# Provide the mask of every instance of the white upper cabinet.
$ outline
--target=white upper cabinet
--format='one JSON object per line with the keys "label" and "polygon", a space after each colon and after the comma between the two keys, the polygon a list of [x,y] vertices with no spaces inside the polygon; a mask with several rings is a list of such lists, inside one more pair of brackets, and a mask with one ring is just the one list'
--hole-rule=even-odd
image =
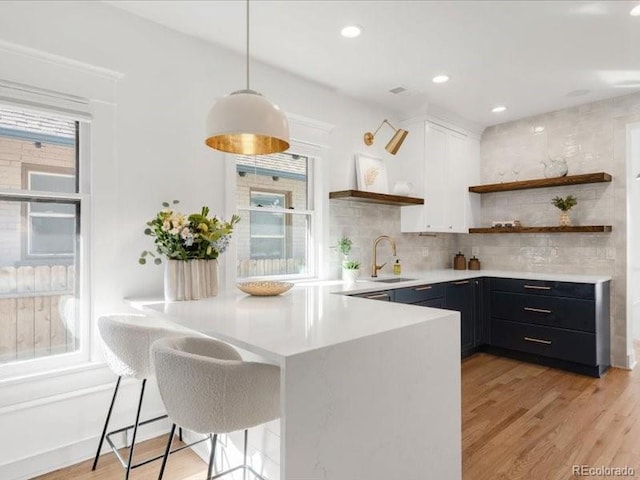
{"label": "white upper cabinet", "polygon": [[476,226],[479,219],[479,195],[468,192],[468,187],[479,183],[479,140],[460,132],[426,121],[408,123],[403,128],[409,129],[414,138],[407,155],[397,162],[404,162],[399,168],[413,172],[412,178],[415,186],[416,196],[425,198],[425,205],[402,207],[401,214],[401,232],[436,232],[467,233],[469,228]]}

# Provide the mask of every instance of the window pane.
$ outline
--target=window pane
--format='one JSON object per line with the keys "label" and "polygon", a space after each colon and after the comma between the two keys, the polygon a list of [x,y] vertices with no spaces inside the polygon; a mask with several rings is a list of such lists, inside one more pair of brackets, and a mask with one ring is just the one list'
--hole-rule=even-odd
{"label": "window pane", "polygon": [[252,211],[250,214],[251,236],[254,237],[262,237],[267,236],[271,237],[275,236],[282,237],[285,235],[285,215],[281,213],[258,212]]}
{"label": "window pane", "polygon": [[76,193],[76,183],[75,176],[44,173],[43,172],[29,171],[29,190],[44,191],[62,193]]}
{"label": "window pane", "polygon": [[252,237],[250,242],[251,246],[251,258],[259,260],[264,259],[276,259],[285,258],[285,241],[284,237],[280,238],[258,238]]}
{"label": "window pane", "polygon": [[29,253],[32,255],[73,254],[75,249],[75,238],[76,222],[75,218],[45,217],[31,217],[31,223]]}
{"label": "window pane", "polygon": [[29,172],[43,172],[66,175],[58,178],[31,177],[32,190],[38,190],[58,192],[75,192],[76,156],[76,122],[37,114],[21,112],[0,107],[0,188],[19,189],[29,189]]}
{"label": "window pane", "polygon": [[[79,303],[77,297],[75,244],[79,233],[74,218],[36,217],[27,216],[29,202],[8,200],[0,203],[0,363],[4,363],[77,351],[79,343],[75,335],[79,332],[77,311]],[[29,243],[40,253],[47,255],[35,256],[29,254]],[[60,257],[51,254],[66,253]]]}
{"label": "window pane", "polygon": [[71,204],[56,203],[50,202],[32,202],[30,205],[30,214],[40,215],[44,214],[45,215],[49,214],[50,215],[54,214],[61,215],[75,215],[75,206]]}
{"label": "window pane", "polygon": [[263,156],[236,156],[237,168],[236,186],[237,190],[237,207],[246,207],[260,202],[264,206],[272,206],[269,202],[277,201],[281,202],[285,201],[284,194],[288,197],[285,204],[280,203],[281,208],[291,208],[299,210],[308,210],[307,180],[308,176],[308,159],[302,156],[285,153],[280,153]]}
{"label": "window pane", "polygon": [[[263,212],[249,212],[240,210],[240,215],[245,219],[237,225],[234,234],[237,240],[238,247],[237,276],[242,277],[269,275],[300,274],[308,273],[309,215],[296,215],[289,213],[276,214]],[[264,216],[282,215],[281,225],[285,227],[282,236],[253,236],[253,223],[254,213]],[[245,221],[248,217],[252,221]]]}
{"label": "window pane", "polygon": [[259,207],[282,208],[287,208],[286,196],[285,194],[264,192],[256,191],[251,191],[251,206]]}

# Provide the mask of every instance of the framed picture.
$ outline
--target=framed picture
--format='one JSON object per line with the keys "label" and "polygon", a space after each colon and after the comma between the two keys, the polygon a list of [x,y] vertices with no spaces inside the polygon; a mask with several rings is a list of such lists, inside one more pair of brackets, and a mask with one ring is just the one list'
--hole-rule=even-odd
{"label": "framed picture", "polygon": [[374,158],[363,154],[358,154],[356,157],[356,166],[357,186],[358,190],[385,194],[389,193],[386,168],[383,160]]}

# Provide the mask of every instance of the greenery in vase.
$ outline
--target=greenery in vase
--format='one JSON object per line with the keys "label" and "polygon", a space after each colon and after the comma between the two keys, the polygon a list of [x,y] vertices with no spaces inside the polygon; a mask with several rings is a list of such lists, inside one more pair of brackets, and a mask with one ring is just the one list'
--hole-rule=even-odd
{"label": "greenery in vase", "polygon": [[340,240],[338,242],[337,247],[342,254],[346,256],[349,254],[352,248],[352,241],[349,237],[345,236],[342,236]]}
{"label": "greenery in vase", "polygon": [[[167,201],[162,203],[163,208],[153,219],[148,222],[144,233],[154,238],[155,250],[158,256],[148,249],[142,252],[138,261],[142,265],[146,264],[147,256],[154,257],[154,263],[161,264],[161,256],[171,259],[185,261],[195,259],[215,259],[227,249],[233,230],[234,225],[240,221],[240,217],[234,214],[228,223],[214,215],[210,215],[210,209],[204,206],[200,212],[187,215],[174,210]],[[173,205],[178,204],[179,200],[174,200]]]}
{"label": "greenery in vase", "polygon": [[361,265],[362,264],[358,261],[354,260],[348,260],[343,263],[343,269],[348,270],[356,270],[360,269]]}
{"label": "greenery in vase", "polygon": [[577,205],[577,199],[573,195],[569,195],[565,198],[559,197],[554,197],[552,200],[552,204],[559,209],[564,212],[568,212],[572,208]]}

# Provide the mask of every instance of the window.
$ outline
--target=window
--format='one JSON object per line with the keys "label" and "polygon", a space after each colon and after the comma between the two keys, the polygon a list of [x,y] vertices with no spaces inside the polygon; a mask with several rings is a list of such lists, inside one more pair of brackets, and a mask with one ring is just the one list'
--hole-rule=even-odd
{"label": "window", "polygon": [[79,345],[80,239],[81,216],[86,215],[84,207],[85,197],[79,190],[79,168],[80,122],[56,117],[54,113],[35,113],[0,107],[0,368],[17,362],[77,352]]}
{"label": "window", "polygon": [[236,228],[237,245],[237,277],[270,276],[313,276],[311,248],[311,229],[314,213],[311,207],[311,187],[310,176],[312,160],[305,156],[286,153],[264,156],[238,156],[236,170],[236,190],[238,210],[243,220]]}

